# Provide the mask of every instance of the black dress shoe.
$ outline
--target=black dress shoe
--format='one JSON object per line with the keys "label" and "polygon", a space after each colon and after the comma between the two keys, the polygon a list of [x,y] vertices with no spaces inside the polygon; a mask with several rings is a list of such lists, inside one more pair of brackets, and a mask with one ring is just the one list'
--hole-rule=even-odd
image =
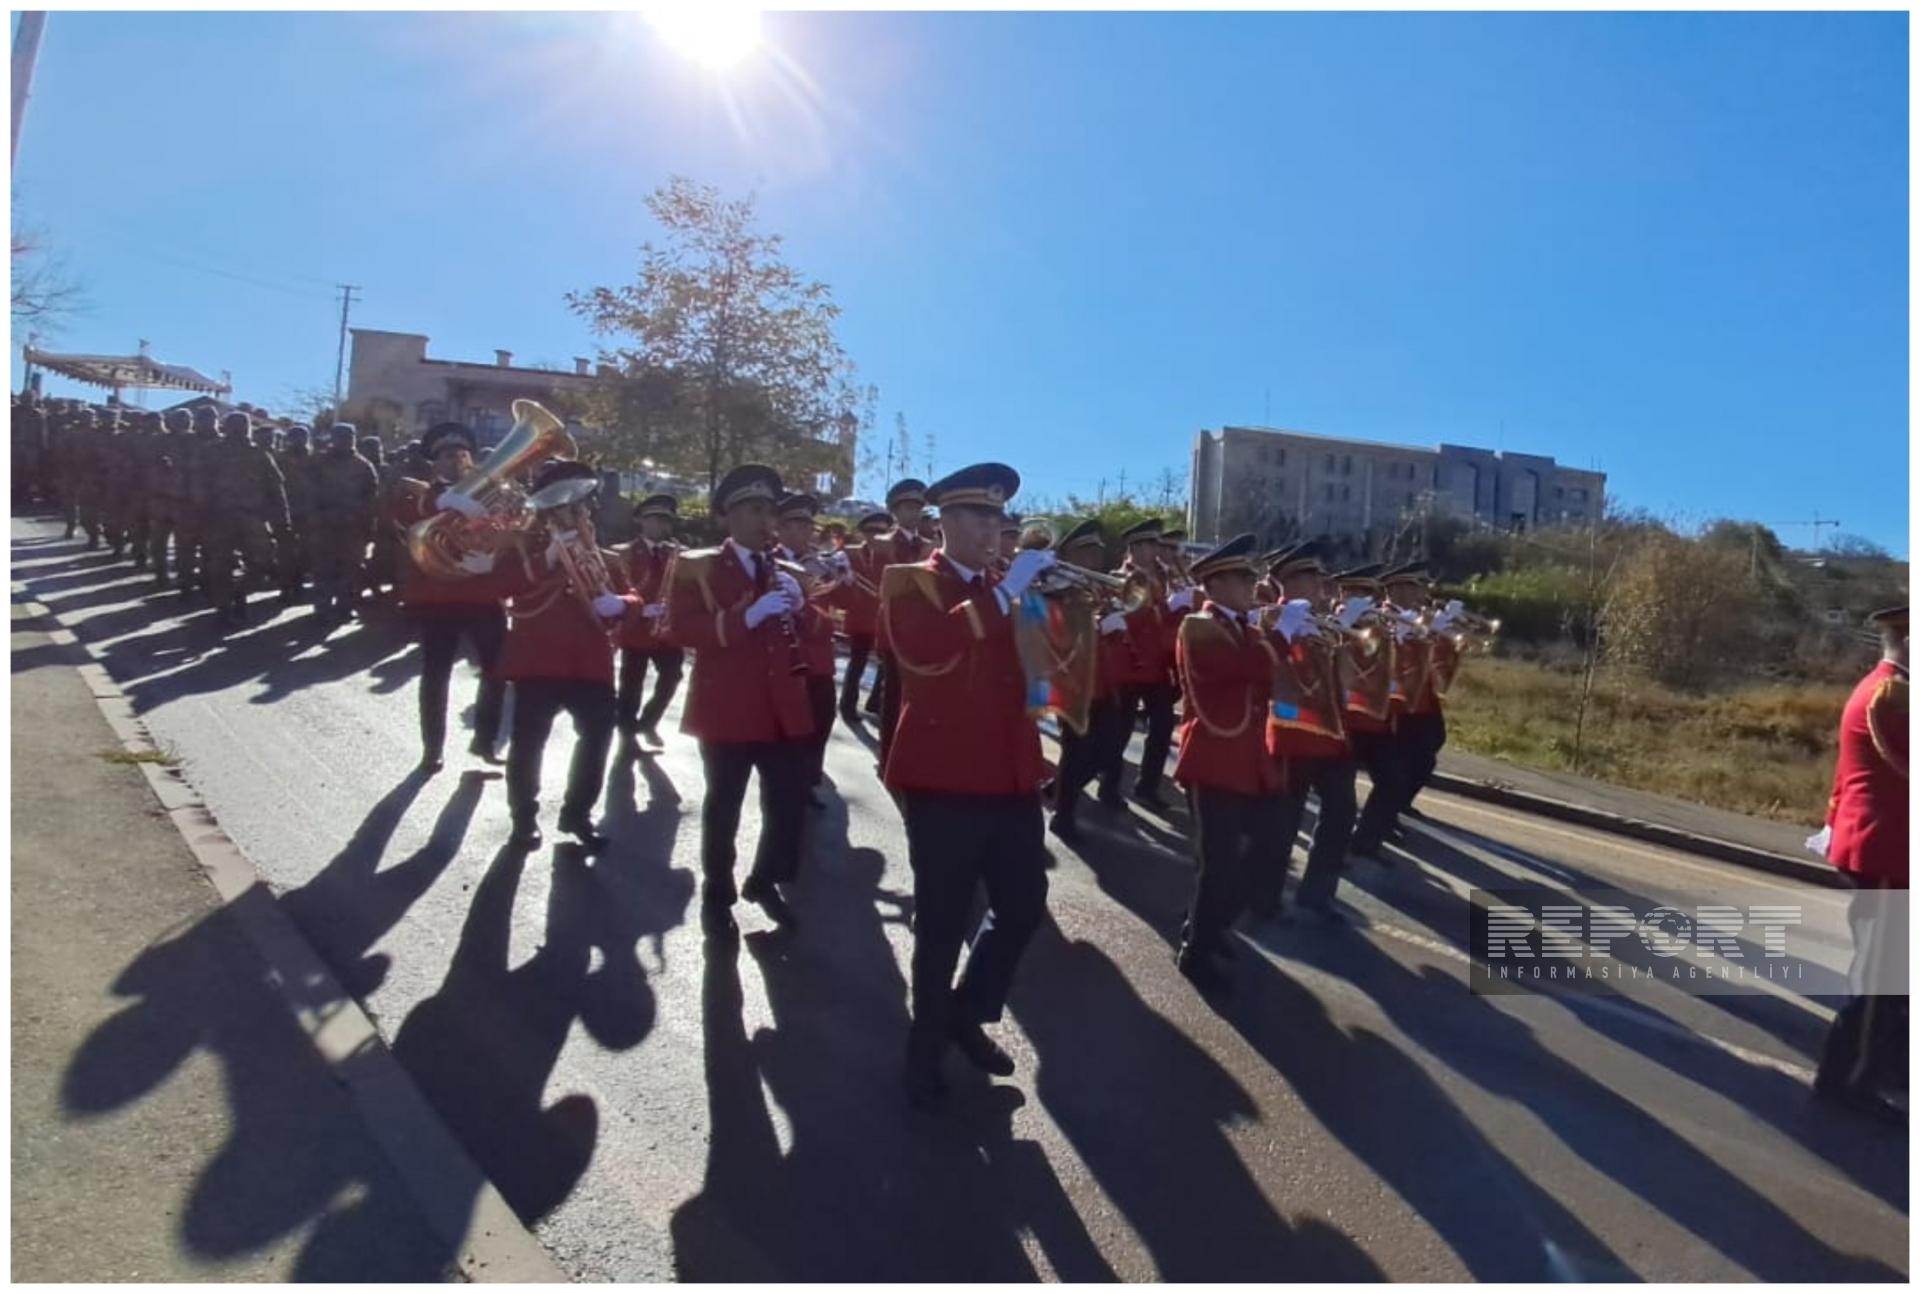
{"label": "black dress shoe", "polygon": [[543,842],[543,835],[537,823],[516,824],[508,841],[510,847],[528,850],[539,849]]}
{"label": "black dress shoe", "polygon": [[1187,945],[1181,948],[1175,959],[1178,971],[1205,996],[1228,996],[1232,990],[1231,981],[1218,967],[1206,950]]}
{"label": "black dress shoe", "polygon": [[700,923],[704,935],[711,939],[730,940],[738,938],[738,927],[728,907],[715,904],[703,904],[701,910]]}
{"label": "black dress shoe", "polygon": [[949,1092],[949,1086],[936,1065],[909,1064],[903,1075],[903,1087],[910,1106],[925,1111],[934,1111],[942,1106]]}
{"label": "black dress shoe", "polygon": [[1075,816],[1071,813],[1060,813],[1056,812],[1049,823],[1049,831],[1060,839],[1068,843],[1077,843],[1082,839]]}
{"label": "black dress shoe", "polygon": [[1159,793],[1158,783],[1148,786],[1136,786],[1129,797],[1136,803],[1157,809],[1163,807],[1163,802]]}
{"label": "black dress shoe", "polygon": [[638,729],[638,738],[651,748],[659,749],[664,748],[664,743],[659,734],[655,725],[649,724]]}
{"label": "black dress shoe", "polygon": [[841,706],[838,712],[843,722],[849,726],[857,726],[863,723],[862,713],[853,707]]}
{"label": "black dress shoe", "polygon": [[609,838],[595,830],[590,819],[582,817],[563,816],[558,824],[559,830],[565,834],[573,836],[591,853],[602,851],[610,844]]}
{"label": "black dress shoe", "polygon": [[1296,903],[1295,907],[1304,919],[1323,927],[1338,927],[1348,923],[1345,915],[1331,906],[1311,903]]}
{"label": "black dress shoe", "polygon": [[438,773],[444,769],[444,758],[438,754],[423,755],[418,766],[419,770],[430,775]]}
{"label": "black dress shoe", "polygon": [[741,898],[758,906],[781,929],[795,928],[798,923],[794,913],[775,885],[768,883],[749,883],[741,889]]}
{"label": "black dress shoe", "polygon": [[618,717],[617,726],[618,731],[625,733],[634,733],[638,731],[638,723],[637,716],[623,716]]}
{"label": "black dress shoe", "polygon": [[477,739],[469,745],[469,753],[490,765],[497,766],[503,765],[505,761],[494,752],[493,746]]}
{"label": "black dress shoe", "polygon": [[1003,1077],[1012,1075],[1016,1068],[1014,1060],[975,1022],[964,1021],[953,1024],[950,1034],[953,1044],[972,1065],[988,1074]]}
{"label": "black dress shoe", "polygon": [[1823,1084],[1816,1080],[1813,1089],[1815,1097],[1864,1116],[1889,1125],[1904,1127],[1908,1125],[1908,1115],[1906,1110],[1877,1092],[1865,1087],[1851,1087],[1841,1084]]}

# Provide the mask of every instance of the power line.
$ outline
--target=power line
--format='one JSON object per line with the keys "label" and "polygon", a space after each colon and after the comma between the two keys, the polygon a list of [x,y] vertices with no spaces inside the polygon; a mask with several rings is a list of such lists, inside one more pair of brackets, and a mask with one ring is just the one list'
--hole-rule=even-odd
{"label": "power line", "polygon": [[361,289],[356,285],[342,284],[339,288],[341,295],[341,318],[333,397],[333,408],[336,419],[340,416],[342,383],[350,306],[353,302],[353,294]]}

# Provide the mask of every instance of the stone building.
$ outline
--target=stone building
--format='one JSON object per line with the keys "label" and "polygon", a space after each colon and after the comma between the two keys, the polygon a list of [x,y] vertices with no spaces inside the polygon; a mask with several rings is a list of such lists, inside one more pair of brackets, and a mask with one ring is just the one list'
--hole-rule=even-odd
{"label": "stone building", "polygon": [[1193,449],[1188,528],[1196,540],[1214,541],[1250,529],[1270,543],[1298,536],[1329,540],[1338,551],[1358,556],[1378,554],[1392,534],[1432,513],[1504,530],[1525,530],[1553,524],[1579,524],[1603,513],[1605,474],[1564,467],[1549,457],[1445,444],[1429,447],[1335,438],[1298,431],[1243,427],[1198,432]]}

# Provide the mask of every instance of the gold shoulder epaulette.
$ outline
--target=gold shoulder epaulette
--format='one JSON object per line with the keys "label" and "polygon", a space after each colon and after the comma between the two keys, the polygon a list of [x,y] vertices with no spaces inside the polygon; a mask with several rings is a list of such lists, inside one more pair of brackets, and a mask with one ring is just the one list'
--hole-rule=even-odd
{"label": "gold shoulder epaulette", "polygon": [[935,605],[940,605],[936,572],[925,564],[892,564],[883,569],[879,596],[885,601],[913,592],[918,592]]}

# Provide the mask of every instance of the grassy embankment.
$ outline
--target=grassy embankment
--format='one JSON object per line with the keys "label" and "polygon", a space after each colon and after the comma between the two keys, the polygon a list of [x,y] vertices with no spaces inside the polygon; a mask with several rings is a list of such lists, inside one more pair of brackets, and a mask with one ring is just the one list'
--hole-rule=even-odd
{"label": "grassy embankment", "polygon": [[1639,680],[1601,673],[1590,698],[1579,769],[1573,769],[1574,734],[1581,680],[1578,674],[1526,660],[1475,656],[1467,660],[1447,704],[1449,742],[1459,748],[1524,766],[1580,773],[1601,780],[1747,814],[1790,822],[1816,824],[1823,819],[1834,765],[1834,741],[1849,687],[1829,685],[1753,685],[1702,696],[1676,692]]}

